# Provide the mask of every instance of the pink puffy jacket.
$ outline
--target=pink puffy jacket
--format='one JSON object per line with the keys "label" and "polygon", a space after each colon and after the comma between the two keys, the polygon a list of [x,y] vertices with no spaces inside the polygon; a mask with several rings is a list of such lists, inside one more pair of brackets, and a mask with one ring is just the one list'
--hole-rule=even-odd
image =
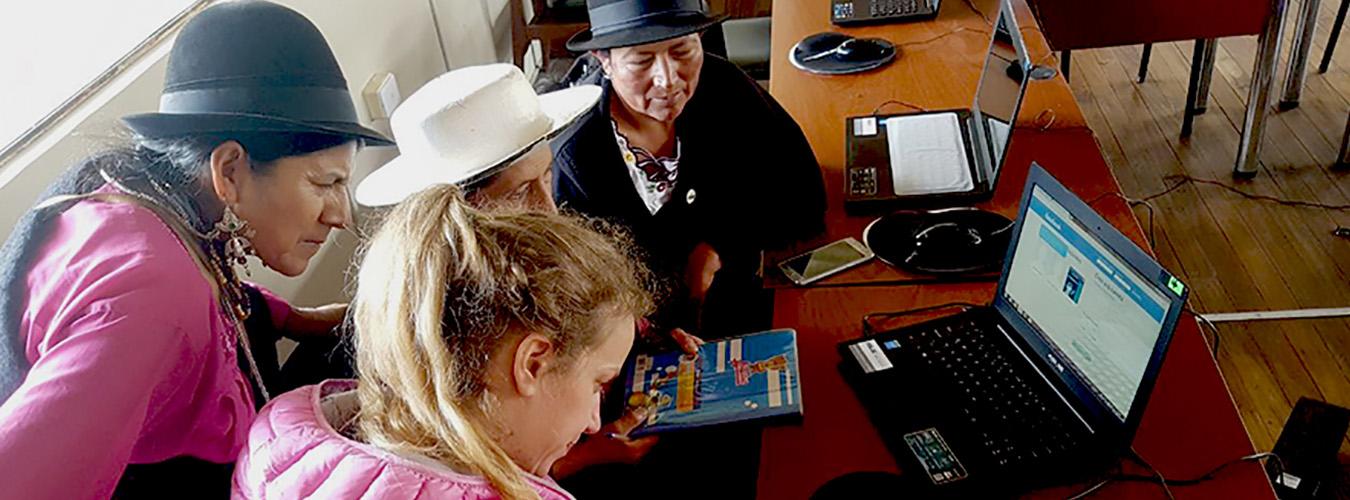
{"label": "pink puffy jacket", "polygon": [[[336,431],[334,424],[342,425],[356,415],[355,382],[330,380],[314,386],[306,386],[278,397],[262,409],[250,430],[245,447],[238,461],[233,483],[233,497],[248,499],[289,499],[312,498],[337,499],[456,499],[487,500],[500,497],[484,478],[455,472],[430,460],[419,460],[395,454],[348,438]],[[571,496],[550,479],[526,476],[543,500],[573,500]]]}

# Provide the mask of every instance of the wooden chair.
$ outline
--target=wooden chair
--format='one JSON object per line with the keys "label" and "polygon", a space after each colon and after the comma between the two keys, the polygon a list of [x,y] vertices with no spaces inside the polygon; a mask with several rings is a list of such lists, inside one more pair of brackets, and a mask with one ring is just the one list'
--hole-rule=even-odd
{"label": "wooden chair", "polygon": [[1335,20],[1321,61],[1319,67],[1319,73],[1323,73],[1327,72],[1335,48],[1347,15],[1347,10],[1350,9],[1350,0],[1342,0]]}
{"label": "wooden chair", "polygon": [[[524,58],[533,40],[540,40],[542,48],[540,62],[540,70],[546,69],[550,59],[554,57],[564,57],[570,54],[565,45],[568,38],[587,27],[588,19],[584,2],[556,0],[551,8],[546,0],[508,0],[511,11],[512,28],[511,32],[513,61],[518,67],[524,68]],[[524,10],[524,2],[530,2],[533,9],[533,17],[526,22]]]}

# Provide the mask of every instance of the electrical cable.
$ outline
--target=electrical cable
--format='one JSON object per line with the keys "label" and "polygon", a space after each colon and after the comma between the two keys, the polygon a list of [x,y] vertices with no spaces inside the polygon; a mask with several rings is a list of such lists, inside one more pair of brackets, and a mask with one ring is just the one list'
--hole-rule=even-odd
{"label": "electrical cable", "polygon": [[902,106],[921,112],[927,112],[928,110],[924,108],[905,101],[895,99],[891,99],[877,105],[872,111],[871,116],[877,116],[879,111],[888,104],[894,104]]}
{"label": "electrical cable", "polygon": [[1291,200],[1273,196],[1250,193],[1242,190],[1235,186],[1223,182],[1180,174],[1165,176],[1164,180],[1174,179],[1178,181],[1163,191],[1144,197],[1140,201],[1150,201],[1168,194],[1187,184],[1200,184],[1216,186],[1239,195],[1245,198],[1260,201],[1274,202],[1282,205],[1309,208],[1315,208],[1336,211],[1350,211],[1350,204],[1331,204],[1302,200]]}
{"label": "electrical cable", "polygon": [[1070,497],[1067,497],[1066,500],[1079,500],[1088,497],[1102,488],[1112,481],[1108,478],[1104,479],[1083,491]]}
{"label": "electrical cable", "polygon": [[970,32],[979,33],[987,35],[990,33],[986,30],[963,27],[958,27],[942,34],[926,39],[915,41],[894,44],[898,47],[909,47],[927,44],[962,32]]}
{"label": "electrical cable", "polygon": [[997,282],[1000,276],[997,272],[992,274],[943,276],[908,278],[890,280],[835,283],[815,283],[797,287],[805,289],[828,288],[852,288],[875,287],[902,286],[925,284],[947,284],[968,283]]}
{"label": "electrical cable", "polygon": [[1101,200],[1109,196],[1114,196],[1119,198],[1131,206],[1144,206],[1148,214],[1148,231],[1147,236],[1150,247],[1156,247],[1155,219],[1156,219],[1155,207],[1146,200],[1136,199],[1130,198],[1119,192],[1111,191],[1098,196],[1087,202],[1087,205],[1091,207]]}
{"label": "electrical cable", "polygon": [[1170,494],[1170,486],[1193,486],[1214,479],[1222,471],[1236,464],[1254,461],[1259,463],[1266,458],[1274,463],[1274,471],[1277,478],[1284,469],[1283,463],[1278,455],[1272,452],[1264,452],[1248,455],[1222,463],[1197,477],[1185,479],[1166,479],[1135,450],[1131,448],[1132,457],[1152,472],[1152,476],[1132,475],[1122,475],[1114,476],[1110,479],[1117,481],[1132,481],[1157,482]]}
{"label": "electrical cable", "polygon": [[1168,500],[1176,500],[1169,487],[1168,480],[1150,463],[1145,459],[1132,446],[1130,449],[1130,456],[1134,458],[1139,463],[1145,467],[1157,480]]}
{"label": "electrical cable", "polygon": [[965,5],[971,10],[978,15],[984,20],[986,24],[992,26],[995,22],[980,9],[970,0],[962,0]]}
{"label": "electrical cable", "polygon": [[1146,460],[1132,447],[1129,456],[1149,471],[1149,475],[1112,473],[1081,492],[1067,498],[1067,500],[1081,500],[1099,491],[1108,484],[1115,482],[1146,482],[1158,484],[1169,499],[1174,499],[1171,486],[1192,486],[1214,479],[1221,472],[1231,466],[1239,463],[1253,461],[1259,462],[1264,459],[1270,459],[1274,465],[1274,473],[1278,478],[1283,469],[1283,463],[1275,453],[1269,452],[1258,453],[1241,457],[1224,463],[1195,478],[1181,479],[1169,479],[1164,476]]}

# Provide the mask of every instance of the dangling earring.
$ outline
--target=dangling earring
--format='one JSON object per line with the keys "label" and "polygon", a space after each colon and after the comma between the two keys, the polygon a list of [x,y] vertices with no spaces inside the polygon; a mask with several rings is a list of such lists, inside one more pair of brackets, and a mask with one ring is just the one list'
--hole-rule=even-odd
{"label": "dangling earring", "polygon": [[243,267],[247,274],[247,256],[255,254],[254,249],[249,238],[253,237],[254,232],[245,221],[239,218],[231,208],[227,206],[223,212],[221,220],[216,223],[213,230],[207,236],[215,241],[223,241],[224,257],[228,265]]}

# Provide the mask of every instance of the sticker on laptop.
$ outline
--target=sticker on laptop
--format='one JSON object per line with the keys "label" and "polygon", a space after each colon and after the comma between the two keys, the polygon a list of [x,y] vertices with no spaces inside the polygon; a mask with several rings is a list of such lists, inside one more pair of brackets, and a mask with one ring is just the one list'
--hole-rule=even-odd
{"label": "sticker on laptop", "polygon": [[862,137],[873,136],[877,134],[877,119],[874,117],[864,117],[853,120],[853,135],[856,137]]}
{"label": "sticker on laptop", "polygon": [[863,342],[849,345],[849,349],[852,353],[865,373],[872,373],[889,369],[894,367],[875,340],[868,340]]}
{"label": "sticker on laptop", "polygon": [[911,452],[923,467],[926,475],[931,482],[936,485],[948,484],[968,477],[967,471],[939,433],[934,427],[904,434],[904,440]]}

